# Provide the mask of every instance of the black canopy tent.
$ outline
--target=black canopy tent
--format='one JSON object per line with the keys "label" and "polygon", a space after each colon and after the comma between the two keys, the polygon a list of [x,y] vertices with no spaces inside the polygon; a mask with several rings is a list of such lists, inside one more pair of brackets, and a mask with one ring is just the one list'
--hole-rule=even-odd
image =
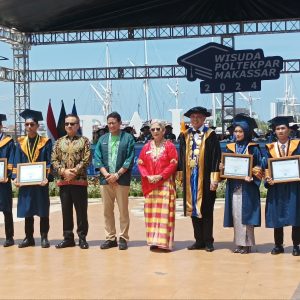
{"label": "black canopy tent", "polygon": [[0,25],[10,28],[15,28],[19,31],[28,33],[33,32],[44,32],[99,29],[140,27],[194,24],[251,21],[290,19],[296,19],[300,17],[300,2],[295,0],[181,0],[64,0],[60,1],[48,0],[0,0]]}

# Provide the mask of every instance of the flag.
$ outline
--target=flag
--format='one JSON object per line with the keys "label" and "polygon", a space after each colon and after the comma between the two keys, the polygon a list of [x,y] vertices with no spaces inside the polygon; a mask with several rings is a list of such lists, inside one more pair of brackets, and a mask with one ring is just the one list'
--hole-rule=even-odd
{"label": "flag", "polygon": [[[72,114],[78,116],[75,102],[75,98],[74,101],[72,109]],[[82,131],[80,126],[77,132],[78,135],[82,135]]]}
{"label": "flag", "polygon": [[180,125],[180,133],[181,133],[185,132],[186,128],[185,125],[184,118],[182,115]]}
{"label": "flag", "polygon": [[51,104],[51,99],[49,99],[49,101],[47,113],[47,117],[46,121],[47,125],[47,133],[48,137],[52,140],[53,144],[58,138],[58,134],[56,126],[56,122],[54,116]]}
{"label": "flag", "polygon": [[58,121],[57,126],[58,137],[62,137],[62,136],[66,135],[65,126],[65,119],[66,113],[64,103],[62,99],[61,102],[61,109]]}

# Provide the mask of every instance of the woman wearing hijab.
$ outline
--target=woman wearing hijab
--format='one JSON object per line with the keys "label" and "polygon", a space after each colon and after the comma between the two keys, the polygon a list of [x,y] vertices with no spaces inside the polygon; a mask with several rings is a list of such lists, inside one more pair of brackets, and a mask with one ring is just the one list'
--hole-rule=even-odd
{"label": "woman wearing hijab", "polygon": [[[251,252],[251,247],[255,245],[254,230],[254,226],[261,226],[261,219],[260,196],[259,188],[261,183],[262,175],[262,155],[258,144],[251,142],[253,133],[253,129],[257,127],[255,120],[244,114],[239,114],[234,117],[233,122],[235,142],[227,144],[226,148],[226,152],[240,154],[253,154],[252,177],[246,176],[244,180],[234,179],[228,179],[226,186],[224,220],[224,227],[234,227],[234,241],[236,245],[236,249],[232,252],[237,253],[246,254]],[[219,168],[223,168],[222,163]]]}

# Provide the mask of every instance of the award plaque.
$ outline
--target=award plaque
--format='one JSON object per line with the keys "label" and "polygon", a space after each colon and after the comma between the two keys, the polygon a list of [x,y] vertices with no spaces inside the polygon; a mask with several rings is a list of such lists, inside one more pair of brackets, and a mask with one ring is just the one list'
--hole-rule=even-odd
{"label": "award plaque", "polygon": [[244,154],[226,153],[222,153],[221,162],[222,163],[224,167],[220,172],[220,177],[222,178],[243,179],[247,176],[252,177],[252,166],[253,156],[251,155]]}
{"label": "award plaque", "polygon": [[295,156],[276,158],[272,158],[268,159],[268,166],[270,177],[273,179],[274,183],[280,183],[296,181],[300,181],[300,164],[299,162],[300,158],[300,154]]}
{"label": "award plaque", "polygon": [[6,182],[7,178],[7,158],[0,158],[0,183],[2,182]]}
{"label": "award plaque", "polygon": [[25,163],[17,164],[17,174],[18,182],[21,186],[26,185],[38,185],[42,183],[46,178],[46,162],[35,162],[33,163]]}

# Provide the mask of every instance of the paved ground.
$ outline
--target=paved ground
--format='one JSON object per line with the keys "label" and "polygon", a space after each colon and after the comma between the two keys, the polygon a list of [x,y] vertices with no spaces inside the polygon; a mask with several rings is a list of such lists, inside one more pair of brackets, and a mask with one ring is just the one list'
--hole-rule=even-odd
{"label": "paved ground", "polygon": [[[0,247],[0,265],[2,269],[0,284],[0,298],[42,299],[147,299],[300,299],[300,257],[291,256],[291,246],[290,229],[286,228],[286,254],[274,256],[268,254],[273,245],[273,231],[263,227],[256,229],[256,241],[258,245],[250,255],[233,254],[231,250],[234,246],[232,242],[233,233],[231,229],[224,229],[222,225],[223,215],[223,202],[217,202],[215,208],[215,226],[214,230],[216,250],[212,253],[201,251],[189,251],[185,249],[193,240],[191,220],[182,216],[182,207],[179,200],[175,232],[175,249],[172,253],[151,252],[145,242],[145,232],[143,218],[143,198],[130,199],[131,221],[130,235],[131,239],[128,251],[121,251],[116,248],[107,250],[99,250],[100,242],[104,240],[103,219],[103,210],[101,199],[91,200],[89,207],[89,218],[90,228],[88,239],[91,246],[89,250],[82,250],[78,247],[58,250],[53,246],[62,238],[62,222],[59,201],[54,197],[51,202],[51,227],[49,235],[52,246],[48,249],[41,249],[40,245],[38,217],[36,220],[36,247],[20,249],[15,246],[8,248]],[[15,219],[15,234],[16,242],[20,242],[24,236],[24,221]],[[1,226],[0,233],[2,244],[4,234],[3,219],[0,219]]]}

